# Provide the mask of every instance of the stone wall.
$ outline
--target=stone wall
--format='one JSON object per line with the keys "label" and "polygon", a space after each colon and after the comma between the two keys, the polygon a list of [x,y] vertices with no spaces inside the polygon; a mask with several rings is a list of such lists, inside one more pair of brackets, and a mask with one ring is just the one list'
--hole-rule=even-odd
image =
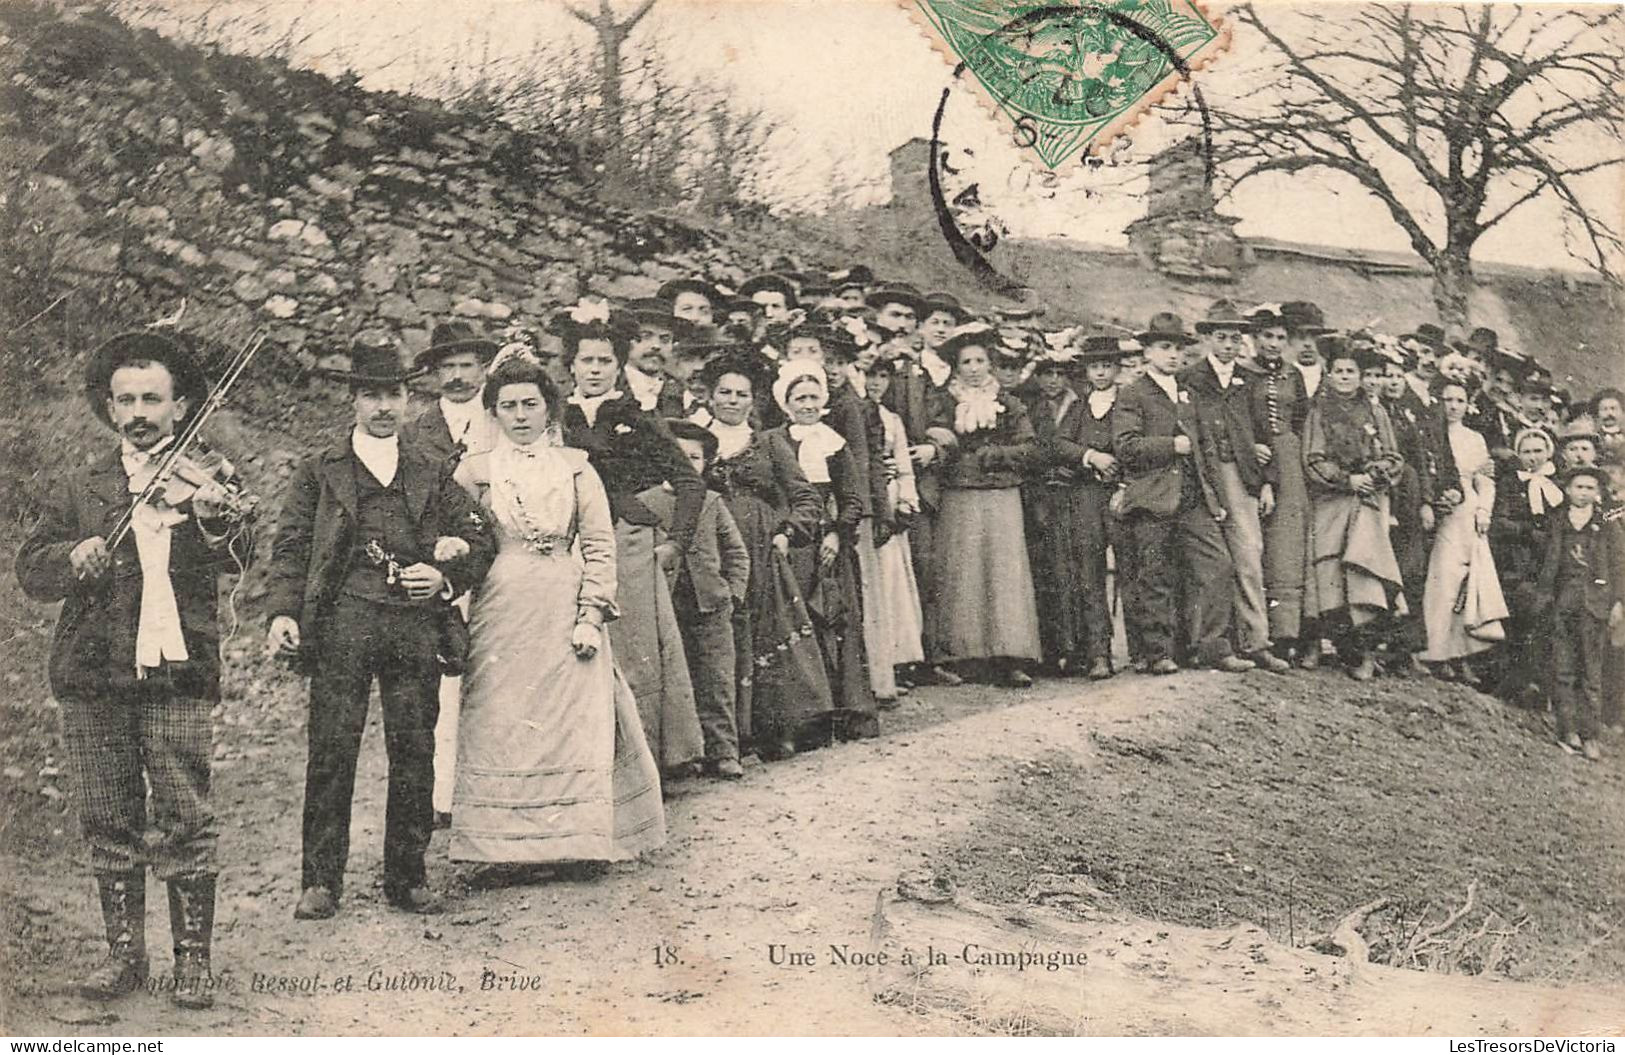
{"label": "stone wall", "polygon": [[269,328],[272,346],[307,365],[363,335],[395,337],[408,354],[423,348],[434,321],[455,315],[495,330],[510,326],[538,328],[550,311],[588,291],[615,297],[648,295],[666,278],[697,272],[736,278],[740,272],[717,236],[687,225],[604,206],[575,177],[575,159],[561,146],[415,98],[370,92],[270,61],[200,51],[95,14],[70,17],[27,3],[0,7],[1,175],[13,194],[26,194],[32,219],[55,237],[65,283],[114,289],[134,317],[188,303],[187,328],[246,330],[250,318]]}

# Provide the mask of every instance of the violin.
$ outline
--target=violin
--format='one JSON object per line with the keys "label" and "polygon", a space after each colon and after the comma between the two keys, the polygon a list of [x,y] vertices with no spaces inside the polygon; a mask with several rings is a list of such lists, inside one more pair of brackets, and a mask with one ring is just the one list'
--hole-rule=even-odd
{"label": "violin", "polygon": [[205,485],[213,484],[224,494],[223,511],[228,520],[241,521],[259,502],[244,489],[230,461],[204,444],[199,433],[209,417],[223,405],[230,389],[266,341],[267,335],[263,329],[255,332],[247,343],[234,357],[197,412],[189,416],[178,435],[169,446],[153,476],[119,519],[108,538],[107,549],[113,550],[129,531],[135,510],[144,504],[161,502],[171,508],[190,501]]}
{"label": "violin", "polygon": [[257,507],[259,498],[246,490],[231,461],[222,453],[208,446],[200,439],[195,439],[189,450],[179,454],[155,480],[155,486],[149,500],[172,508],[179,507],[190,501],[199,490],[208,485],[214,485],[224,497],[220,504],[223,517],[229,521],[240,521]]}

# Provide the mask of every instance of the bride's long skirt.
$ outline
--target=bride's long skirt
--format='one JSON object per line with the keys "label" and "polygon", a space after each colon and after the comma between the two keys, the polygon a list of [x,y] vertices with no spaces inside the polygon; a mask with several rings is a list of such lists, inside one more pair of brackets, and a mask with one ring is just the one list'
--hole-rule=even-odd
{"label": "bride's long skirt", "polygon": [[1421,659],[1436,662],[1459,659],[1487,650],[1506,635],[1502,623],[1509,615],[1487,540],[1476,534],[1473,509],[1464,502],[1438,521],[1423,597],[1423,617],[1428,646]]}
{"label": "bride's long skirt", "polygon": [[499,553],[471,611],[471,661],[464,681],[450,852],[452,860],[523,863],[577,860],[622,860],[663,844],[666,835],[658,769],[648,747],[631,690],[616,666],[614,648],[608,641],[592,659],[578,659],[571,646],[581,574],[578,559],[564,550],[547,557],[513,546]]}

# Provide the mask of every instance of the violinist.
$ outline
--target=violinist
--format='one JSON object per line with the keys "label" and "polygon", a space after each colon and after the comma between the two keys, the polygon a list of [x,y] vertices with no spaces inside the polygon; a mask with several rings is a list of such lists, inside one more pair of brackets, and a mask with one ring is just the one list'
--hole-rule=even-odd
{"label": "violinist", "polygon": [[145,874],[148,866],[167,883],[174,956],[171,1000],[186,1008],[212,1005],[210,954],[216,875],[216,826],[209,802],[212,709],[220,698],[217,575],[242,571],[249,557],[249,523],[228,515],[235,506],[228,488],[207,478],[132,506],[162,465],[181,425],[204,405],[209,393],[184,337],[149,330],[118,334],[91,355],[85,380],[91,411],[118,434],[118,442],[50,493],[41,521],[18,553],[16,571],[24,592],[40,601],[63,601],[49,659],[50,682],[62,714],[63,742],[106,927],[108,956],[78,984],[84,996],[105,1001],[132,992],[146,981]]}

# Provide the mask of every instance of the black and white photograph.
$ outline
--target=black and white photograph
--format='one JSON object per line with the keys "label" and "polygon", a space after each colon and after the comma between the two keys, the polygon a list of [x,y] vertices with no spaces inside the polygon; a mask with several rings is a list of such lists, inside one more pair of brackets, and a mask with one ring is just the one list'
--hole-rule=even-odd
{"label": "black and white photograph", "polygon": [[112,1038],[873,1037],[1335,1037],[1552,1039],[1607,1053],[1625,1024],[1625,9],[1615,3],[1117,0],[0,0],[0,487],[5,709],[0,746],[0,1034],[62,1044]]}

